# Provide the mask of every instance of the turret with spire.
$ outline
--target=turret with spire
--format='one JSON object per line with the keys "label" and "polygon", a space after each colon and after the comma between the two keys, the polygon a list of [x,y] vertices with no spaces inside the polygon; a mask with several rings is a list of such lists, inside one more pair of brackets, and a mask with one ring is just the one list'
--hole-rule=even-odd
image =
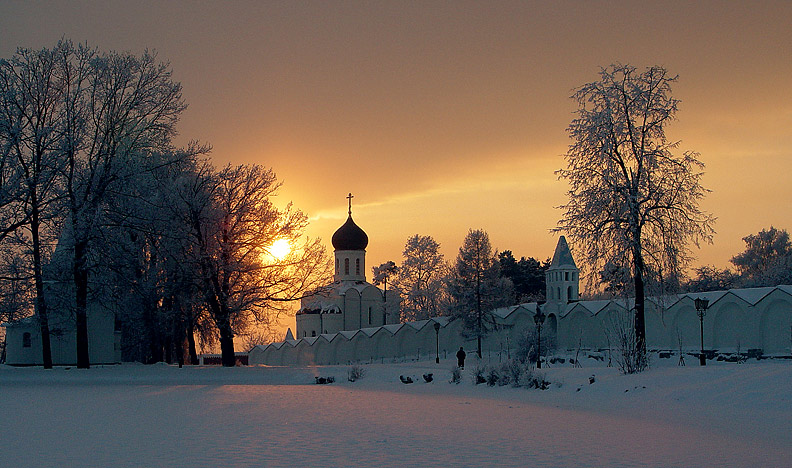
{"label": "turret with spire", "polygon": [[566,240],[564,236],[560,236],[550,266],[546,272],[546,298],[548,302],[565,303],[579,299],[579,270],[576,265]]}

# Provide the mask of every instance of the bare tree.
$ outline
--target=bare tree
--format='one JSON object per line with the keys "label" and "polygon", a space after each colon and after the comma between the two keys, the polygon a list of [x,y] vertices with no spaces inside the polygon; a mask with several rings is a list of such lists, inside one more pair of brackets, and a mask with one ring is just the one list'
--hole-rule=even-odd
{"label": "bare tree", "polygon": [[186,106],[182,99],[180,84],[172,81],[169,65],[157,61],[156,56],[147,52],[138,57],[128,53],[111,52],[100,55],[86,47],[78,47],[72,53],[63,55],[61,66],[67,85],[63,125],[64,141],[62,152],[66,165],[64,180],[67,202],[72,254],[72,273],[75,289],[75,312],[77,339],[77,367],[89,368],[87,314],[90,273],[96,268],[91,251],[104,215],[104,209],[135,173],[146,169],[151,152],[169,147],[179,115]]}
{"label": "bare tree", "polygon": [[679,101],[671,96],[671,88],[678,78],[657,65],[639,73],[633,66],[617,64],[600,70],[600,80],[580,86],[571,97],[580,105],[576,116],[567,129],[573,141],[565,155],[568,168],[557,171],[557,175],[569,183],[569,202],[559,207],[565,211],[555,230],[567,233],[583,255],[586,264],[597,271],[607,264],[628,267],[633,279],[635,295],[635,335],[639,358],[645,362],[645,283],[648,276],[678,275],[690,258],[689,243],[697,245],[702,241],[712,242],[714,217],[698,208],[707,191],[700,183],[703,167],[696,152],[686,152],[679,156],[673,154],[680,143],[667,141],[665,129],[675,118]]}
{"label": "bare tree", "polygon": [[[35,291],[37,315],[42,341],[42,359],[44,368],[52,368],[52,363],[47,300],[44,294],[43,265],[47,263],[53,239],[59,234],[57,224],[62,193],[60,175],[64,165],[60,150],[62,143],[63,104],[65,91],[63,70],[60,65],[60,57],[73,54],[73,47],[69,41],[60,41],[55,48],[38,50],[20,49],[8,60],[0,60],[0,143],[3,153],[3,178],[0,187],[10,189],[12,193],[4,191],[4,195],[12,195],[0,199],[11,203],[0,206],[0,215],[6,222],[0,234],[0,240],[15,231],[17,240],[28,244],[28,257]],[[8,183],[16,184],[12,189]]]}
{"label": "bare tree", "polygon": [[[289,302],[301,299],[310,292],[321,291],[320,287],[328,282],[331,274],[331,265],[319,240],[302,239],[308,218],[301,212],[293,209],[290,204],[283,210],[276,208],[271,201],[280,185],[272,171],[259,166],[228,166],[217,173],[206,164],[192,179],[186,180],[180,194],[183,203],[187,205],[195,263],[201,272],[207,307],[218,330],[223,364],[232,367],[235,363],[233,339],[236,333],[244,331],[253,320],[260,328],[275,324]],[[278,259],[268,253],[268,247],[280,239],[286,239],[292,246],[291,252]]]}
{"label": "bare tree", "polygon": [[443,281],[448,269],[445,259],[439,250],[440,246],[431,236],[421,236],[417,234],[408,238],[403,253],[403,260],[398,275],[398,287],[402,295],[401,316],[404,321],[425,319],[440,314],[440,302],[443,291]]}

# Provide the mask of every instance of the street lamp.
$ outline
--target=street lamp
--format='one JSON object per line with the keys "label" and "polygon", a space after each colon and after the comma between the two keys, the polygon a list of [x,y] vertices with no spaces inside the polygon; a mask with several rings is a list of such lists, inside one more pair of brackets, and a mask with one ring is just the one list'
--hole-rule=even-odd
{"label": "street lamp", "polygon": [[541,304],[537,303],[536,312],[534,316],[534,320],[537,327],[537,369],[541,369],[541,328],[543,323],[545,319],[545,314],[541,310]]}
{"label": "street lamp", "polygon": [[438,365],[440,361],[439,358],[439,331],[441,327],[439,323],[435,322],[434,324],[434,328],[436,332],[436,362]]}
{"label": "street lamp", "polygon": [[706,299],[700,298],[696,298],[694,301],[695,306],[700,322],[701,349],[700,358],[700,366],[706,366],[706,361],[704,353],[704,349],[703,320],[707,310],[709,301]]}

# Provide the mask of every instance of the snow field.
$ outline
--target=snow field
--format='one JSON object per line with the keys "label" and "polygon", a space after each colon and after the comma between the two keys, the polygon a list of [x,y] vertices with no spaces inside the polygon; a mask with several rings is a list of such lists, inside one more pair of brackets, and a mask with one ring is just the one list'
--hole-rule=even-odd
{"label": "snow field", "polygon": [[[644,374],[625,376],[588,360],[582,369],[559,365],[544,370],[549,381],[562,383],[545,391],[471,384],[472,362],[459,385],[448,383],[452,361],[365,365],[366,375],[355,383],[345,381],[349,366],[293,368],[244,367],[234,368],[124,365],[87,370],[67,369],[10,368],[0,366],[0,465],[11,467],[228,467],[331,466],[484,467],[489,466],[574,467],[579,466],[640,467],[718,467],[789,466],[792,459],[792,405],[789,399],[792,361],[771,361],[679,367],[663,361]],[[314,385],[314,376],[336,376],[335,384]],[[398,375],[417,376],[416,384],[402,385]],[[432,371],[436,379],[427,385],[420,376]]]}

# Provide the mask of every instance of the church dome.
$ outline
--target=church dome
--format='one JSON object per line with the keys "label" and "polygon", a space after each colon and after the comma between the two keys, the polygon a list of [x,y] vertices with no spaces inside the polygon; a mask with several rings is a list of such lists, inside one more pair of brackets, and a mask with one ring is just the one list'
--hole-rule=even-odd
{"label": "church dome", "polygon": [[351,213],[347,220],[332,236],[332,243],[335,250],[365,250],[368,244],[368,235],[352,220]]}

